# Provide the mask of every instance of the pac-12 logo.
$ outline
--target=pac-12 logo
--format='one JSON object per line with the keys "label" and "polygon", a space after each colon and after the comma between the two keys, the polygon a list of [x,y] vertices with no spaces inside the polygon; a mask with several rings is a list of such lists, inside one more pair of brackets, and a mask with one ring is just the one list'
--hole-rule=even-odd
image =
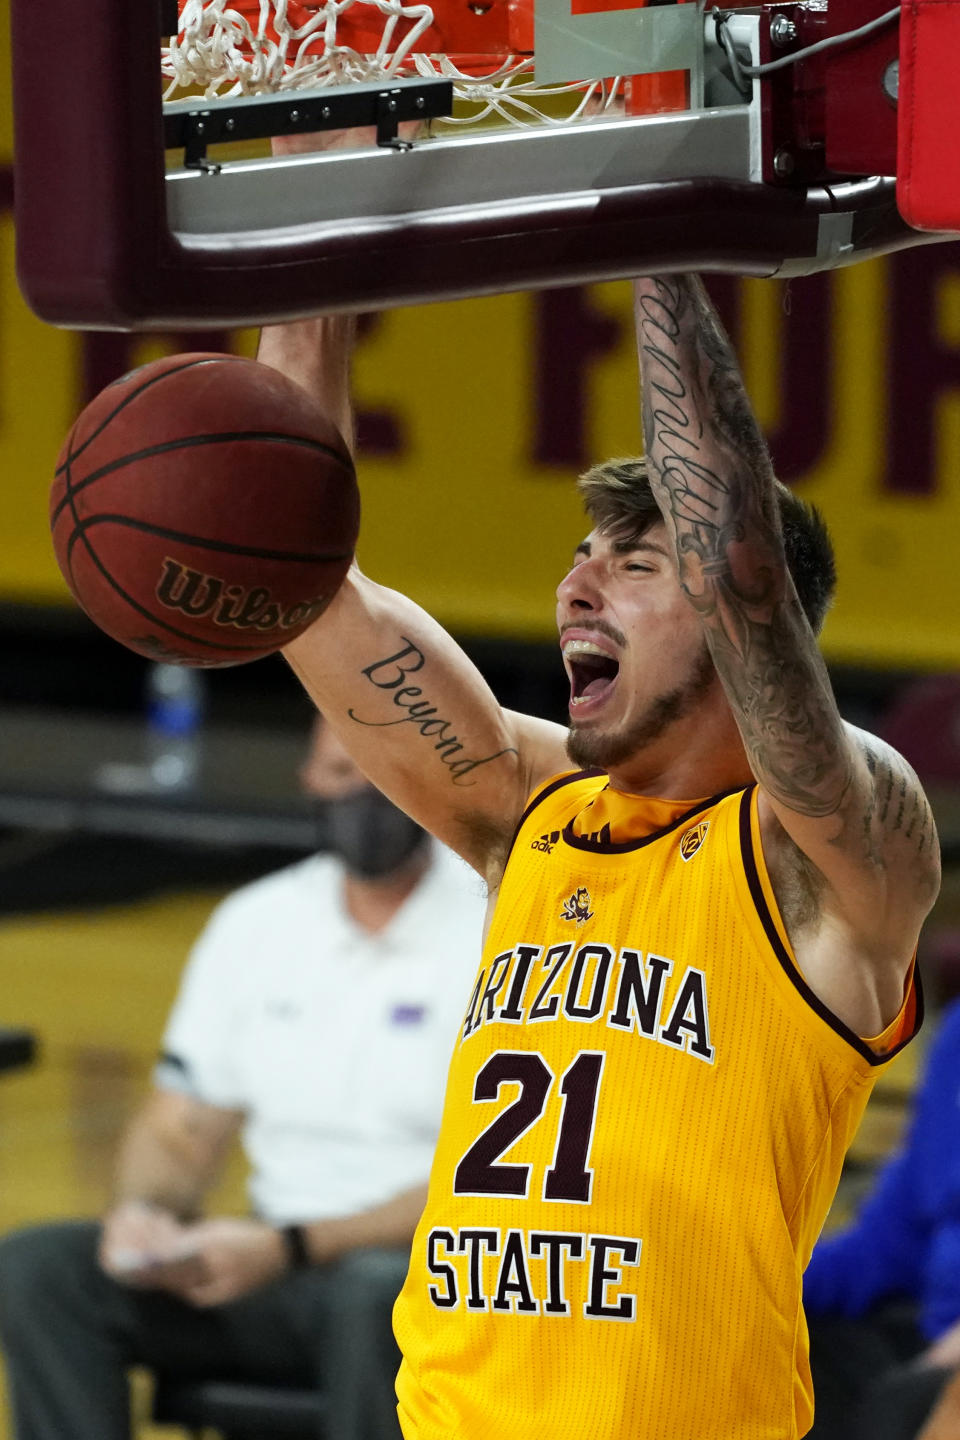
{"label": "pac-12 logo", "polygon": [[684,861],[689,861],[702,845],[709,828],[710,821],[701,821],[695,826],[684,832],[680,839],[679,847],[681,856]]}
{"label": "pac-12 logo", "polygon": [[575,921],[579,925],[584,923],[592,917],[593,913],[590,907],[591,902],[588,890],[584,887],[580,887],[564,902],[561,914],[561,919]]}

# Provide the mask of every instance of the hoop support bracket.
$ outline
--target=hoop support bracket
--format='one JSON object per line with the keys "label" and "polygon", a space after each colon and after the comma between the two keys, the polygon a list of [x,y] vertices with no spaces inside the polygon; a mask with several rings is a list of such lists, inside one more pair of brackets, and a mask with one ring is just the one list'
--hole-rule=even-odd
{"label": "hoop support bracket", "polygon": [[[397,110],[383,114],[382,139],[409,119],[429,116],[446,80],[385,81],[357,90],[209,101],[197,96],[176,103],[166,122],[157,99],[158,5],[120,0],[83,0],[84,24],[76,25],[77,0],[45,0],[44,26],[36,24],[36,0],[12,0],[17,266],[22,293],[42,319],[71,328],[149,331],[273,323],[325,312],[358,311],[521,289],[590,283],[684,268],[758,275],[803,274],[947,237],[911,229],[898,215],[892,178],[812,182],[801,174],[766,184],[763,171],[776,135],[764,132],[764,106],[777,92],[756,82],[748,105],[706,51],[707,109],[573,126],[557,140],[552,129],[418,143],[402,160],[370,147],[270,161],[232,158],[215,180],[166,165],[165,147],[193,138],[198,161],[221,138],[339,127],[377,129],[385,91],[397,98]],[[765,9],[739,12],[729,25],[744,28],[762,64]],[[77,104],[77,73],[95,102]],[[800,0],[774,0],[776,12],[800,10]],[[239,202],[252,186],[254,208]]]}
{"label": "hoop support bracket", "polygon": [[378,145],[398,149],[411,149],[412,142],[398,139],[398,124],[450,115],[453,108],[453,80],[411,78],[384,83],[369,83],[296,92],[285,96],[255,96],[204,104],[191,99],[164,104],[164,141],[167,148],[184,148],[184,167],[216,170],[206,157],[208,147],[217,143],[282,135],[367,127],[376,128]]}

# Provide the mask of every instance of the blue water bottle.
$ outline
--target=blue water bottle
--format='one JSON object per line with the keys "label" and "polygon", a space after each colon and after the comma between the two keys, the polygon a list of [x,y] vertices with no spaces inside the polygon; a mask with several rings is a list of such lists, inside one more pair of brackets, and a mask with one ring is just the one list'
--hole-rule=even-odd
{"label": "blue water bottle", "polygon": [[158,788],[169,791],[190,789],[194,786],[200,770],[205,699],[204,677],[198,669],[164,663],[151,663],[146,683],[148,766],[152,783]]}

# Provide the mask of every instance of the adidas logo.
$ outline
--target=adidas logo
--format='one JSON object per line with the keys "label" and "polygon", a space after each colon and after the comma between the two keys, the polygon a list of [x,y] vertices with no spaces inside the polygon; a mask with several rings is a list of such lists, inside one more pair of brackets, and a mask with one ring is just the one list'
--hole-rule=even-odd
{"label": "adidas logo", "polygon": [[542,834],[538,839],[531,842],[531,849],[548,854],[552,853],[553,848],[560,838],[560,832],[557,830]]}

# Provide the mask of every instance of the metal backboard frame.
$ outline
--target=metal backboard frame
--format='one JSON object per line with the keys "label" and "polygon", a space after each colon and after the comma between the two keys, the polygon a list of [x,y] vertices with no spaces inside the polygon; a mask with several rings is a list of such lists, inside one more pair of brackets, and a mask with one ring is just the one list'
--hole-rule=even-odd
{"label": "metal backboard frame", "polygon": [[[266,323],[327,310],[354,310],[623,277],[634,272],[694,268],[758,275],[801,274],[931,238],[909,230],[896,214],[893,178],[868,179],[825,187],[773,187],[760,179],[761,109],[758,93],[678,114],[463,136],[413,145],[165,170],[165,122],[159,99],[158,22],[154,4],[117,0],[48,0],[39,26],[34,0],[13,0],[17,266],[23,293],[37,313],[54,324],[90,328],[156,329]],[[636,74],[648,68],[652,32],[658,25],[669,62],[690,63],[695,101],[714,57],[702,60],[710,29],[694,5],[563,18],[568,0],[540,0],[537,42],[550,75],[570,70],[571,45],[605,46]],[[382,124],[387,87],[369,86],[365,98],[334,91],[358,123]],[[737,15],[737,42],[756,58],[762,10]],[[395,88],[403,110],[412,80]],[[202,117],[200,102],[186,111]]]}

